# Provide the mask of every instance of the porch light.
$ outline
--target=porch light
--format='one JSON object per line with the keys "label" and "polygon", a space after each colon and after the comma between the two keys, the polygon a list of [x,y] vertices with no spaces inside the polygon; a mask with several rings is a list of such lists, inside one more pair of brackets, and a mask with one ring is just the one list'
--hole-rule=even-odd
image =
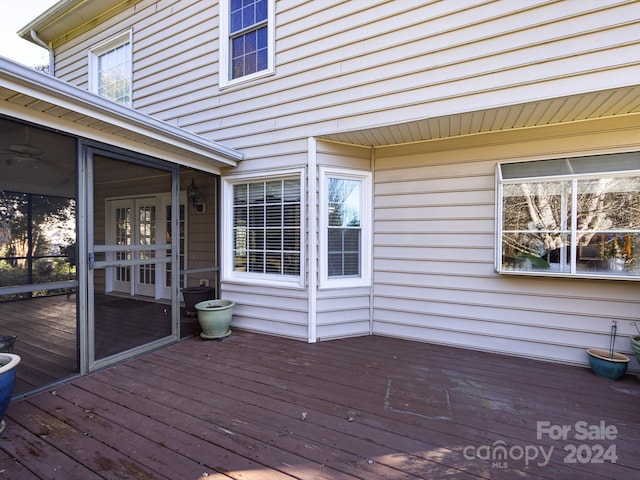
{"label": "porch light", "polygon": [[192,177],[192,180],[186,191],[187,197],[193,206],[195,208],[200,197],[200,192]]}

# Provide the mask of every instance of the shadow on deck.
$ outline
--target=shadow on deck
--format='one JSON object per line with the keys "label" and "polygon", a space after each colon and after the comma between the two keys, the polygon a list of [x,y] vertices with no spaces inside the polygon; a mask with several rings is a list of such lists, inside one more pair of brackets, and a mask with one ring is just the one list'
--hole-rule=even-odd
{"label": "shadow on deck", "polygon": [[589,369],[376,336],[338,340],[314,344],[237,331],[222,342],[193,338],[10,404],[6,417],[7,426],[0,439],[0,478],[23,479],[198,479],[207,474],[207,479],[418,479],[451,477],[465,479],[604,479],[638,478],[640,474],[640,385],[634,375],[615,382],[595,377]]}

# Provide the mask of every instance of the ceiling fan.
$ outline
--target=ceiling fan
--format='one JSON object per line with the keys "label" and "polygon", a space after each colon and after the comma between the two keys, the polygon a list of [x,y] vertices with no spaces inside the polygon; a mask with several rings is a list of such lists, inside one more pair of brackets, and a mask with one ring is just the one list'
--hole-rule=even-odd
{"label": "ceiling fan", "polygon": [[42,160],[42,154],[39,148],[26,144],[11,144],[2,154],[6,165],[11,166],[18,164],[25,163],[32,168],[36,167]]}

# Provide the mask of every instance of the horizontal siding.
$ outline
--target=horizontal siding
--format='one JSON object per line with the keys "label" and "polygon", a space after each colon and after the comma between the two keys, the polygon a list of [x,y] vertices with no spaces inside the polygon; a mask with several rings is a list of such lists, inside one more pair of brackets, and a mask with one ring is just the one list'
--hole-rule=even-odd
{"label": "horizontal siding", "polygon": [[369,335],[370,333],[370,323],[368,319],[360,319],[349,320],[344,318],[340,323],[324,324],[317,326],[317,341],[325,341],[344,338]]}
{"label": "horizontal siding", "polygon": [[[516,2],[467,1],[463,2],[403,2],[384,0],[326,0],[322,2],[276,1],[276,75],[222,90],[218,89],[218,2],[200,2],[193,0],[144,1],[56,49],[59,76],[86,89],[86,52],[91,46],[129,27],[134,29],[134,106],[149,114],[239,149],[252,149],[251,156],[268,153],[268,146],[342,130],[362,128],[546,98],[550,91],[556,96],[620,86],[640,68],[636,33],[640,22],[640,6],[637,2],[524,0]],[[513,127],[526,126],[531,112],[523,111],[516,117],[500,121]]]}
{"label": "horizontal siding", "polygon": [[[429,3],[418,5],[396,2],[353,2],[322,2],[324,8],[306,6],[295,10],[295,15],[284,15],[289,2],[278,2],[278,10],[284,13],[278,17],[277,75],[255,85],[224,91],[215,113],[226,122],[223,128],[209,133],[242,149],[244,141],[259,142],[268,135],[277,141],[283,136],[304,135],[303,131],[319,133],[336,128],[357,128],[452,112],[456,109],[480,108],[510,100],[532,98],[526,91],[528,86],[539,85],[542,77],[554,82],[557,78],[572,77],[565,87],[566,91],[577,88],[574,73],[612,68],[622,58],[633,58],[633,46],[624,44],[634,38],[633,25],[620,19],[632,18],[638,7],[629,4],[606,11],[597,10],[606,6],[600,2],[513,2],[476,2],[476,9],[454,2]],[[585,30],[585,25],[591,26],[578,43],[566,34]],[[186,128],[208,128],[195,116],[191,125],[184,123]],[[465,102],[451,102],[452,97],[465,96]],[[614,48],[620,49],[620,56],[610,54]],[[425,104],[434,106],[425,114]],[[304,15],[307,9],[317,15]],[[251,139],[244,133],[251,128]],[[593,9],[591,14],[580,14]]]}
{"label": "horizontal siding", "polygon": [[[625,85],[640,75],[640,54],[636,35],[640,22],[640,3],[609,0],[568,1],[524,0],[516,2],[405,2],[385,0],[331,0],[315,1],[279,0],[276,4],[276,75],[222,90],[218,90],[218,3],[192,0],[146,0],[59,48],[56,54],[59,76],[86,89],[87,49],[132,25],[134,32],[134,105],[145,113],[243,151],[245,158],[234,172],[271,171],[307,164],[307,137],[440,116]],[[376,150],[374,249],[375,332],[553,359],[577,360],[585,341],[603,347],[611,318],[620,320],[623,333],[638,306],[635,283],[537,279],[495,275],[493,264],[495,222],[493,204],[495,162],[639,148],[635,118],[558,127],[382,148]],[[303,339],[307,337],[308,292],[225,283],[222,294],[239,302],[233,319],[236,326]],[[317,164],[361,168],[369,164],[367,150],[349,151],[322,144]],[[508,118],[484,118],[485,126],[467,125],[470,133],[494,123],[511,128],[526,127],[536,106]],[[318,333],[330,337],[336,333],[327,299],[319,296]],[[439,137],[437,122],[429,136]],[[558,112],[547,112],[549,124]],[[499,332],[508,323],[508,334]]]}
{"label": "horizontal siding", "polygon": [[306,294],[303,290],[298,290],[225,282],[221,286],[221,297],[231,300],[236,301],[231,326],[263,333],[275,334],[301,340],[306,340],[308,336],[308,300]]}
{"label": "horizontal siding", "polygon": [[326,340],[334,338],[341,338],[351,336],[368,335],[370,331],[370,292],[368,288],[353,288],[336,290],[320,291],[318,295],[316,313],[317,336],[319,340]]}
{"label": "horizontal siding", "polygon": [[[316,300],[316,336],[319,341],[346,337],[366,335],[370,334],[370,287],[356,287],[354,288],[333,288],[318,290]],[[316,160],[318,167],[327,167],[344,168],[365,171],[371,171],[371,149],[360,147],[342,145],[319,141],[316,146]],[[318,262],[327,257],[318,251],[310,255],[309,262],[315,262],[315,269],[319,269]],[[316,208],[316,218],[320,218],[320,205],[315,205],[308,208]],[[323,235],[317,223],[315,229],[318,235]],[[317,192],[316,198],[320,199],[320,192]]]}
{"label": "horizontal siding", "polygon": [[[628,338],[634,331],[630,323],[636,319],[640,304],[636,282],[551,278],[497,274],[493,267],[495,228],[494,210],[495,186],[495,157],[503,155],[512,159],[535,152],[551,153],[557,144],[576,145],[592,150],[640,147],[637,126],[635,143],[627,142],[633,135],[625,122],[609,121],[604,129],[602,121],[584,126],[580,136],[563,135],[564,128],[550,127],[524,140],[519,133],[486,135],[473,146],[468,139],[464,144],[458,140],[431,142],[376,150],[374,184],[374,282],[373,329],[375,333],[472,348],[581,364],[588,362],[585,349],[591,347],[609,348],[610,321],[617,320],[620,336],[615,349],[633,356]],[[640,367],[634,358],[630,367],[636,370]]]}

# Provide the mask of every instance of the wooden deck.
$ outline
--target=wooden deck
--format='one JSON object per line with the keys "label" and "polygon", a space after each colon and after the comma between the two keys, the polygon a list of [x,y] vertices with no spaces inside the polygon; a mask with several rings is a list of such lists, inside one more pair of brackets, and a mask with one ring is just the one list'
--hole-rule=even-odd
{"label": "wooden deck", "polygon": [[[0,334],[17,336],[15,351],[22,359],[14,394],[22,394],[73,376],[79,373],[76,298],[73,294],[44,297],[37,297],[28,300],[0,302]],[[97,303],[95,311],[96,357],[101,358],[144,344],[171,334],[170,323],[166,316],[167,305],[125,297],[97,295]],[[184,338],[199,334],[200,330],[195,318],[187,317],[182,307],[181,324],[181,334]]]}
{"label": "wooden deck", "polygon": [[222,342],[193,338],[10,404],[6,417],[7,427],[0,437],[0,479],[202,479],[368,479],[578,479],[583,480],[640,478],[640,384],[634,375],[617,382],[597,378],[587,369],[375,336],[310,344],[262,335],[236,331]]}

